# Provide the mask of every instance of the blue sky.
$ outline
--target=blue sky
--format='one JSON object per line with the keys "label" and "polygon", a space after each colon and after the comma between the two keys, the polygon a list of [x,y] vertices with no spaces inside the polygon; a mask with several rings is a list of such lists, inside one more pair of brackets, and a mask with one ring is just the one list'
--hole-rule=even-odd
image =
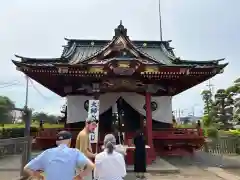
{"label": "blue sky", "polygon": [[[62,51],[62,45],[65,44],[64,37],[87,39],[91,38],[98,39],[112,39],[114,28],[118,25],[120,20],[123,20],[123,24],[128,30],[128,34],[132,40],[159,40],[158,0],[67,0],[40,0],[36,1],[28,0],[10,0],[1,2],[0,11],[0,58],[1,62],[0,71],[0,95],[4,95],[9,96],[19,108],[24,105],[25,97],[25,80],[23,74],[17,71],[11,61],[14,57],[14,54],[30,57],[59,57]],[[240,1],[236,0],[161,0],[163,36],[163,40],[172,40],[171,44],[175,49],[176,55],[188,60],[209,60],[221,58],[226,58],[226,61],[230,63],[223,74],[217,76],[211,80],[215,90],[219,88],[225,88],[230,85],[236,78],[240,76],[238,72],[240,65],[239,53],[240,49],[240,13],[239,9],[240,5]],[[64,99],[56,95],[40,85],[36,82],[33,82],[35,89],[30,82],[29,95],[29,106],[33,108],[37,111],[43,111],[55,114],[59,114],[60,110],[60,106],[64,103]],[[201,99],[200,92],[206,88],[207,81],[178,95],[173,98],[173,109],[182,109],[185,116],[194,109],[196,115],[201,114],[203,104]],[[11,83],[15,81],[15,85],[6,87],[3,83]]]}

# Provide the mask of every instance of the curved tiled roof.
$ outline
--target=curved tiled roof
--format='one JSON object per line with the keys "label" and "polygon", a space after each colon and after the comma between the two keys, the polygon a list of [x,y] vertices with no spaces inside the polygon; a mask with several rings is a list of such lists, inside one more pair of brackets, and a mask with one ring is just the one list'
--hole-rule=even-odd
{"label": "curved tiled roof", "polygon": [[35,63],[33,62],[40,63],[67,63],[72,64],[85,63],[98,55],[103,52],[107,49],[121,36],[131,48],[139,54],[148,59],[152,61],[161,65],[175,66],[182,65],[205,66],[218,65],[220,61],[224,60],[224,59],[205,61],[183,60],[177,58],[168,43],[172,41],[147,41],[141,40],[135,41],[131,41],[127,35],[127,31],[121,23],[115,30],[115,35],[112,40],[97,40],[75,39],[70,39],[64,38],[67,40],[67,44],[68,45],[64,46],[62,54],[60,58],[32,58],[24,57],[16,55],[16,57],[21,58],[22,62]]}

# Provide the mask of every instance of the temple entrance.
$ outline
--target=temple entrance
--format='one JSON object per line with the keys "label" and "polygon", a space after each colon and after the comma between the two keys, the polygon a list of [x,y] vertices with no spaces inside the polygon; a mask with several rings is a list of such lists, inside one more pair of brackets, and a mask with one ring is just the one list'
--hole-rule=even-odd
{"label": "temple entrance", "polygon": [[113,112],[112,107],[108,110],[102,114],[100,115],[99,124],[99,132],[106,133],[111,133],[115,130],[113,129],[117,129],[122,132],[133,132],[139,129],[140,128],[142,123],[140,122],[141,116],[138,112],[129,105],[124,99],[120,97],[117,101],[116,103],[117,105],[117,112]]}
{"label": "temple entrance", "polygon": [[122,132],[134,132],[140,128],[141,126],[140,117],[141,117],[140,113],[139,113],[128,104],[124,99],[120,97],[117,102],[119,115],[120,122],[120,126],[122,126],[118,128],[120,128]]}
{"label": "temple entrance", "polygon": [[[112,112],[114,111],[112,106],[106,111],[100,115],[99,120],[99,132],[106,134],[107,133],[112,133],[116,127],[120,132],[134,132],[139,129],[143,129],[144,127],[145,116],[142,115],[124,100],[125,99],[121,97],[116,101],[117,107],[117,112]],[[153,119],[153,130],[162,130],[166,129],[171,128],[171,124],[169,123],[160,122],[158,119],[156,120]],[[80,122],[72,123],[67,124],[66,127],[72,129],[80,129],[84,128],[85,124],[84,117],[81,117],[81,114],[79,118],[81,120]],[[117,117],[116,118],[116,113],[117,113]],[[86,108],[85,111],[87,111]]]}

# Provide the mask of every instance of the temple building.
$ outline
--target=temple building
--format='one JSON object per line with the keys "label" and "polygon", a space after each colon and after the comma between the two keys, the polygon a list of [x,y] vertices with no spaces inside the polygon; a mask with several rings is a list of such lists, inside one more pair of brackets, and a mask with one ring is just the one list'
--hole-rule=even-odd
{"label": "temple building", "polygon": [[[196,131],[196,129],[182,129],[177,131],[172,126],[172,97],[211,78],[217,74],[222,73],[228,63],[219,63],[225,59],[203,61],[185,60],[177,57],[170,46],[170,41],[163,41],[131,40],[127,33],[127,29],[120,23],[116,29],[112,40],[66,39],[67,44],[59,58],[43,59],[37,59],[15,55],[20,61],[13,61],[17,69],[55,93],[62,97],[67,97],[67,102],[66,125],[68,129],[81,128],[87,115],[88,100],[93,99],[100,99],[99,143],[105,134],[112,131],[113,125],[117,126],[121,131],[125,133],[125,143],[132,139],[136,130],[140,128],[145,131],[147,143],[150,148],[149,152],[152,159],[159,153],[163,153],[170,154],[183,148],[191,146],[190,151],[200,148],[203,143],[204,139],[203,135]],[[38,139],[44,139],[44,132]]]}

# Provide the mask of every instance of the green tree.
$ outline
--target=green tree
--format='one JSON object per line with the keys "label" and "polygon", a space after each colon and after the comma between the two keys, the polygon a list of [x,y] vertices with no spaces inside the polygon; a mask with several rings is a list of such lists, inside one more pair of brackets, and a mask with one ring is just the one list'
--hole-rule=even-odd
{"label": "green tree", "polygon": [[204,90],[203,92],[202,90],[201,96],[202,94],[202,98],[204,102],[204,115],[202,119],[204,126],[208,126],[207,127],[211,125],[212,123],[213,118],[212,113],[212,108],[213,104],[212,93],[210,90]]}
{"label": "green tree", "polygon": [[203,101],[204,101],[204,115],[202,120],[203,120],[205,126],[213,125],[216,127],[223,129],[227,129],[232,128],[233,121],[238,121],[239,123],[240,117],[240,78],[239,78],[234,82],[233,86],[228,87],[225,91],[225,89],[221,89],[217,90],[216,94],[213,96],[210,91],[206,90],[205,90],[201,93]]}
{"label": "green tree", "polygon": [[232,120],[232,115],[233,117],[231,106],[233,102],[232,95],[228,93],[227,92],[225,89],[218,89],[215,95],[215,100],[213,108],[214,113],[215,112],[214,116],[216,117],[216,121],[219,125],[221,129],[225,129],[227,130],[231,128],[232,128],[232,124],[230,123]]}
{"label": "green tree", "polygon": [[233,101],[233,120],[237,122],[240,122],[240,79],[239,77],[236,81],[235,79],[233,86],[229,87],[227,90],[229,94],[231,94]]}
{"label": "green tree", "polygon": [[59,117],[54,115],[50,115],[46,113],[42,112],[35,112],[34,114],[33,112],[32,119],[34,121],[40,122],[41,121],[51,123],[56,123],[59,119]]}
{"label": "green tree", "polygon": [[47,114],[46,114],[42,112],[34,112],[32,116],[32,120],[35,121],[41,121],[42,119],[42,121],[46,119],[47,118]]}
{"label": "green tree", "polygon": [[0,122],[1,124],[12,123],[13,120],[12,113],[11,113],[13,109],[15,106],[13,102],[14,101],[11,101],[8,97],[4,96],[0,96]]}

